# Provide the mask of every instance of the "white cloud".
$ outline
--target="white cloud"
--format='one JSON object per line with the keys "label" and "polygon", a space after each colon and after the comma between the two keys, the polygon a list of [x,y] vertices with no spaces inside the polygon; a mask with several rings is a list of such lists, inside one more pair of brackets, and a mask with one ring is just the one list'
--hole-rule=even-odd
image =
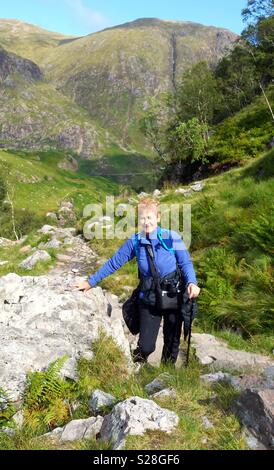
{"label": "white cloud", "polygon": [[65,4],[70,8],[75,16],[75,20],[80,20],[82,24],[91,29],[96,28],[101,28],[105,27],[109,25],[109,20],[103,13],[94,10],[88,6],[84,4],[83,0],[65,0]]}

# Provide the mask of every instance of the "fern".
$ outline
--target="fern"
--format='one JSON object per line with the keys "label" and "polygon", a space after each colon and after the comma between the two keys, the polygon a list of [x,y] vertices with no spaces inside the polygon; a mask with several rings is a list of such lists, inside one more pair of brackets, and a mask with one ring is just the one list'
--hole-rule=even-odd
{"label": "fern", "polygon": [[0,386],[0,428],[6,426],[9,422],[12,416],[16,411],[14,406],[8,396]]}
{"label": "fern", "polygon": [[24,399],[24,404],[27,420],[30,426],[35,428],[42,424],[50,427],[58,425],[62,423],[68,419],[70,411],[69,402],[72,398],[75,391],[75,385],[63,379],[60,375],[60,371],[68,357],[64,356],[50,364],[47,370],[40,372],[33,372],[28,375]]}

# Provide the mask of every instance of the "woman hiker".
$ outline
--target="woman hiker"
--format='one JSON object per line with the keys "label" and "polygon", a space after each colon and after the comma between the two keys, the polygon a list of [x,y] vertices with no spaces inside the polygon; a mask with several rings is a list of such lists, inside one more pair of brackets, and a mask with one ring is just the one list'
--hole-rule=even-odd
{"label": "woman hiker", "polygon": [[[163,317],[163,335],[164,343],[161,360],[162,363],[170,362],[175,364],[179,351],[182,326],[182,315],[178,309],[170,309],[161,311],[154,305],[146,301],[148,290],[153,279],[153,275],[146,245],[150,245],[152,249],[154,262],[160,278],[166,276],[171,279],[176,270],[176,260],[183,278],[184,286],[187,291],[189,299],[195,298],[200,294],[200,289],[197,284],[196,276],[190,256],[179,234],[172,230],[164,231],[158,224],[160,220],[159,203],[151,198],[145,198],[138,203],[138,221],[143,230],[137,234],[132,235],[100,269],[89,277],[87,281],[81,281],[74,284],[77,289],[84,292],[93,287],[103,279],[113,273],[136,256],[141,280],[141,285],[138,302],[140,321],[140,331],[137,349],[133,353],[133,362],[147,362],[147,358],[155,349],[157,337],[162,317]],[[162,236],[163,230],[165,234],[164,242]]]}

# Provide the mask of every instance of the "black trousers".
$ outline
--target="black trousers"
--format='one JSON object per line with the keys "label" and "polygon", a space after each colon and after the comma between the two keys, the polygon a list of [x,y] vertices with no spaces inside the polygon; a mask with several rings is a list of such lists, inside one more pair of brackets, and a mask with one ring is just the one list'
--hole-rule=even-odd
{"label": "black trousers", "polygon": [[157,338],[162,318],[163,316],[163,334],[164,344],[162,352],[161,362],[164,363],[170,362],[175,363],[177,359],[179,351],[182,326],[182,317],[177,310],[168,310],[161,312],[163,313],[157,311],[156,307],[150,306],[146,304],[139,298],[138,302],[140,318],[140,331],[137,350],[135,350],[134,358],[135,362],[146,362],[149,355],[155,350]]}

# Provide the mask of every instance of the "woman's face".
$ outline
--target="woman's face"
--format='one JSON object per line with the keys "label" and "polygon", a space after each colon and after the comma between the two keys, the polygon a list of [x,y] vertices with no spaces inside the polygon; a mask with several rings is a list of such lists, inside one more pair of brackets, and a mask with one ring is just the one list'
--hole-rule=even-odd
{"label": "woman's face", "polygon": [[157,224],[160,219],[159,215],[157,215],[157,208],[151,208],[147,207],[149,208],[141,208],[139,212],[138,218],[139,218],[139,227],[147,233],[153,232],[153,230],[155,230],[157,226]]}

